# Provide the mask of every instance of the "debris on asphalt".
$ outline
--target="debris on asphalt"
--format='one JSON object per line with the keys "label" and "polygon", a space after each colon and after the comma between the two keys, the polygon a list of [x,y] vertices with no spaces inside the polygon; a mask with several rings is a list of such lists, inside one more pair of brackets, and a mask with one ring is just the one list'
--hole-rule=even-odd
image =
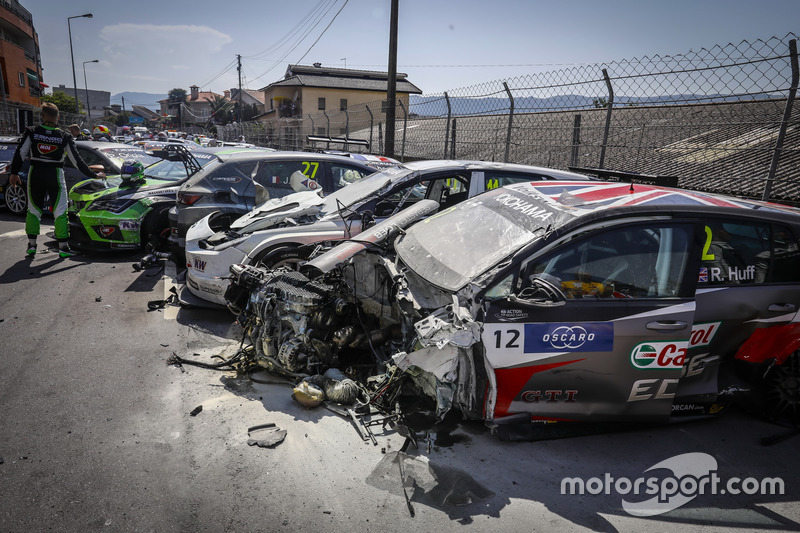
{"label": "debris on asphalt", "polygon": [[96,302],[100,302],[102,301],[102,297],[96,297],[95,300]]}
{"label": "debris on asphalt", "polygon": [[203,409],[202,405],[199,405],[193,409],[189,414],[193,417],[200,413]]}
{"label": "debris on asphalt", "polygon": [[247,445],[271,448],[283,442],[287,434],[287,431],[278,427],[273,423],[266,423],[266,424],[255,426],[248,428],[248,438]]}
{"label": "debris on asphalt", "polygon": [[311,408],[319,406],[324,401],[324,394],[323,390],[308,381],[304,380],[293,388],[292,398],[306,408]]}

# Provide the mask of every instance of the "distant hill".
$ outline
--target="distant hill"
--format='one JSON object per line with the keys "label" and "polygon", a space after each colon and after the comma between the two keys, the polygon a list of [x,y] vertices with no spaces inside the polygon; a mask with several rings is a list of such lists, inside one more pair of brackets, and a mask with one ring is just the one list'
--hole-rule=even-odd
{"label": "distant hill", "polygon": [[155,111],[160,109],[159,101],[167,98],[168,94],[159,94],[140,92],[133,92],[127,91],[111,96],[110,101],[111,104],[122,104],[122,98],[124,97],[126,109],[130,109],[132,105],[139,105]]}

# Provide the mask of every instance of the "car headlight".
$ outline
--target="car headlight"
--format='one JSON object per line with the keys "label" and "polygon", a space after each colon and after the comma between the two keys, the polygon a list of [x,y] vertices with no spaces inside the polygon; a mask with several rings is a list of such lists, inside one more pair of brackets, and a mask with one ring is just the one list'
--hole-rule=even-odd
{"label": "car headlight", "polygon": [[99,199],[96,200],[86,207],[85,211],[107,211],[115,213],[121,213],[136,203],[137,200],[125,199],[117,199],[111,200]]}

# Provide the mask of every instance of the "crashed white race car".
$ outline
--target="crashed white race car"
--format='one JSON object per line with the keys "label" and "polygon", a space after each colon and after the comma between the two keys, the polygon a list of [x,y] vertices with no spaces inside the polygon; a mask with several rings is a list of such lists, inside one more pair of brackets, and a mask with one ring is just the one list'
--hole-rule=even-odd
{"label": "crashed white race car", "polygon": [[195,223],[188,231],[186,241],[187,289],[196,296],[221,305],[225,304],[223,294],[228,285],[229,267],[233,264],[261,265],[270,268],[289,265],[296,268],[307,260],[318,246],[353,237],[365,229],[425,199],[435,201],[442,210],[485,191],[510,184],[544,180],[590,180],[584,175],[553,169],[512,164],[466,161],[424,161],[400,165],[369,176],[340,189],[324,198],[312,192],[297,193],[267,202],[232,223],[224,214],[212,214]]}

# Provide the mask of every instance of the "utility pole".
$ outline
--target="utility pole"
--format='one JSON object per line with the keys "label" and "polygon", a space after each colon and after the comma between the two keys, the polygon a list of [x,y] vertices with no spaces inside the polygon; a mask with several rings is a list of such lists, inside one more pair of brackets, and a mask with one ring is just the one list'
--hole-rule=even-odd
{"label": "utility pole", "polygon": [[125,105],[125,101],[124,96],[121,96],[122,108],[123,113],[126,113]]}
{"label": "utility pole", "polygon": [[237,120],[240,126],[240,129],[243,135],[242,116],[242,79],[241,74],[242,70],[241,63],[241,55],[237,54],[237,58],[238,66],[237,68],[238,72],[238,87],[239,91],[238,96],[238,116]]}
{"label": "utility pole", "polygon": [[386,138],[384,154],[387,157],[394,157],[395,135],[396,103],[397,54],[398,11],[398,6],[399,0],[391,0],[391,9],[389,51],[388,68],[387,93],[386,124]]}

